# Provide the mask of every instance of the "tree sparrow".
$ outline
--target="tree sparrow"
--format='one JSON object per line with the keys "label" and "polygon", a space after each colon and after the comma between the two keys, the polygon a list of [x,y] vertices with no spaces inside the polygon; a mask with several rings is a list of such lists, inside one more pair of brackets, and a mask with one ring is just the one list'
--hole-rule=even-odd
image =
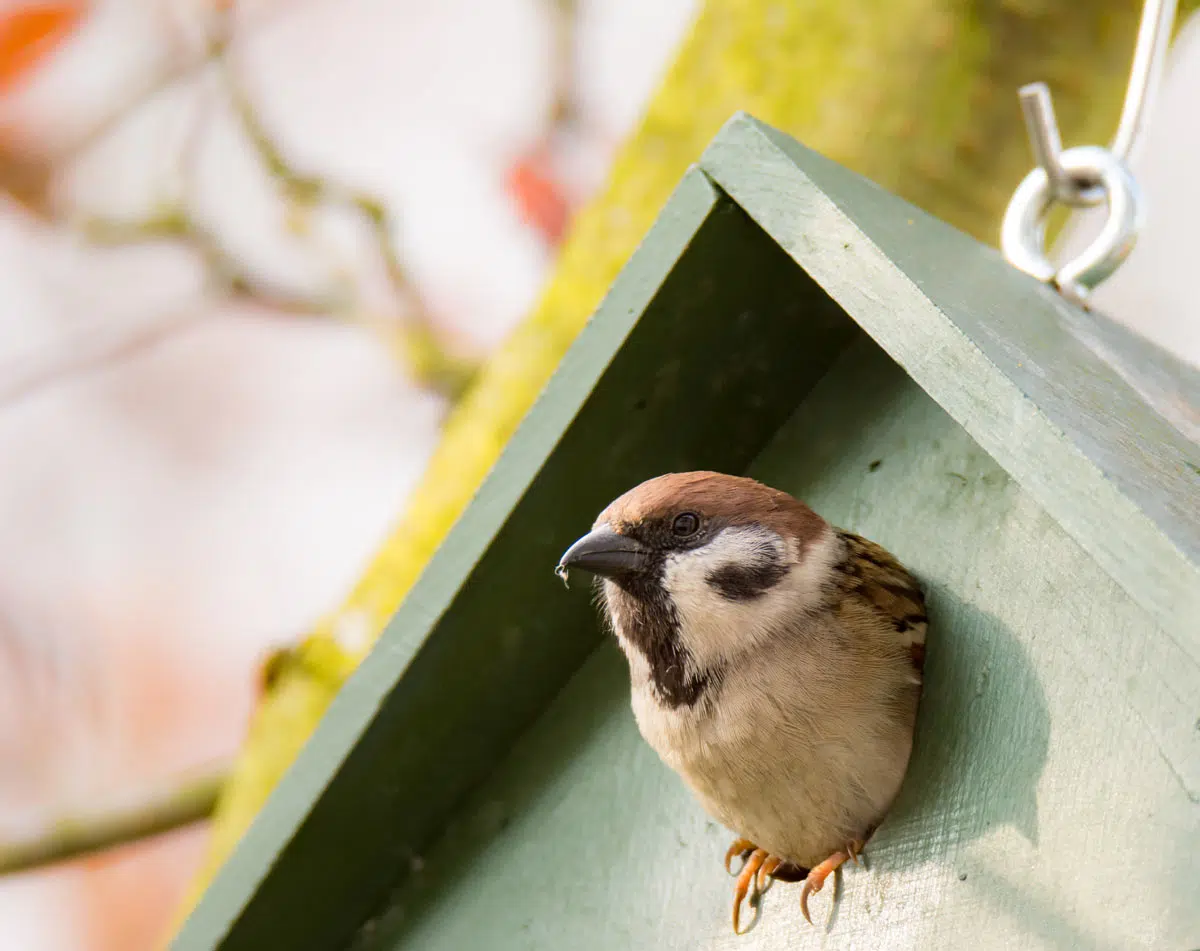
{"label": "tree sparrow", "polygon": [[768,880],[804,881],[800,906],[809,923],[808,899],[847,858],[855,860],[898,793],[909,759],[920,692],[927,620],[923,595],[911,574],[881,546],[831,525],[800,501],[753,480],[711,472],[667,474],[642,483],[607,506],[588,533],[568,548],[555,571],[564,579],[573,567],[597,574],[604,611],[630,666],[633,710],[642,736],[683,779],[709,813],[738,835],[724,858],[727,871],[735,854],[742,857],[733,906],[734,931],[747,891],[754,907]]}

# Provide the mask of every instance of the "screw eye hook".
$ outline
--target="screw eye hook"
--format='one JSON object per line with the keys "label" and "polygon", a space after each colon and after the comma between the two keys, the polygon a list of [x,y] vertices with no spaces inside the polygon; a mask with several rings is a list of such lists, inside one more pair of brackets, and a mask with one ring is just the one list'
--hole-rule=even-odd
{"label": "screw eye hook", "polygon": [[[1055,285],[1064,295],[1082,304],[1090,292],[1121,265],[1133,248],[1145,219],[1143,197],[1127,165],[1141,144],[1147,117],[1160,81],[1178,0],[1145,0],[1134,57],[1118,130],[1109,149],[1089,145],[1064,151],[1049,91],[1044,83],[1027,84],[1018,91],[1030,144],[1038,165],[1024,178],[1010,200],[1001,229],[1001,249],[1011,264],[1041,281]],[[1099,235],[1078,256],[1056,268],[1046,256],[1044,218],[1055,202],[1079,209],[1106,203],[1108,216]]]}

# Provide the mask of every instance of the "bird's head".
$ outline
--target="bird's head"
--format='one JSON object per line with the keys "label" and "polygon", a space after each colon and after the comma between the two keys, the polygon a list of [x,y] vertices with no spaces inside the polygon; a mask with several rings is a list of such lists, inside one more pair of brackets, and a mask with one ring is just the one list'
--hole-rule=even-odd
{"label": "bird's head", "polygon": [[835,553],[834,535],[827,522],[794,497],[753,480],[712,472],[672,473],[646,481],[615,500],[598,517],[592,529],[563,553],[559,573],[579,568],[599,577],[609,620],[635,668],[644,658],[649,676],[666,702],[694,702],[724,667],[764,638],[780,633],[795,617],[820,607],[826,596]]}

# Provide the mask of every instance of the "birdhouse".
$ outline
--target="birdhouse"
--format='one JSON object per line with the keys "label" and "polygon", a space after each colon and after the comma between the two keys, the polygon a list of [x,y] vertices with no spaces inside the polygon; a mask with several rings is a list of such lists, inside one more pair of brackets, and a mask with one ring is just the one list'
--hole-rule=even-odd
{"label": "birdhouse", "polygon": [[[1098,314],[1085,312],[1010,266],[997,253],[744,115],[731,121],[687,174],[474,499],[177,938],[176,951],[386,951],[842,948],[1197,948],[1200,929],[1200,375]],[[881,543],[914,571],[927,592],[930,620],[925,686],[912,761],[899,799],[870,843],[865,867],[846,866],[835,900],[814,899],[815,928],[802,920],[794,886],[778,883],[763,897],[758,922],[740,938],[729,931],[730,882],[719,863],[730,840],[637,734],[624,659],[602,631],[585,585],[565,591],[553,571],[559,556],[613,497],[654,474],[699,468],[750,474],[807,502],[830,521]]]}

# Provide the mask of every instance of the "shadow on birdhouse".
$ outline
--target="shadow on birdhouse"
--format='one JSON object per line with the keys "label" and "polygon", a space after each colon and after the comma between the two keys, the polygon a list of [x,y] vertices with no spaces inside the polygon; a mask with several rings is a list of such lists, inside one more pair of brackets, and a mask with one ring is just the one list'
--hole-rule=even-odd
{"label": "shadow on birdhouse", "polygon": [[599,628],[586,591],[563,592],[553,565],[608,501],[653,474],[701,468],[751,475],[803,499],[831,522],[870,537],[898,556],[927,587],[931,624],[915,755],[900,800],[877,834],[868,869],[849,869],[829,933],[805,927],[788,885],[767,896],[778,907],[739,947],[957,947],[963,934],[985,949],[1032,946],[1181,947],[1197,944],[1200,783],[1200,627],[1200,453],[1191,424],[1200,408],[1200,375],[1096,314],[1086,314],[1006,264],[998,254],[749,117],[733,119],[688,173],[490,475],[177,939],[177,951],[287,949],[575,949],[728,947],[728,884],[719,862],[728,841],[637,736],[628,707],[628,679]]}

